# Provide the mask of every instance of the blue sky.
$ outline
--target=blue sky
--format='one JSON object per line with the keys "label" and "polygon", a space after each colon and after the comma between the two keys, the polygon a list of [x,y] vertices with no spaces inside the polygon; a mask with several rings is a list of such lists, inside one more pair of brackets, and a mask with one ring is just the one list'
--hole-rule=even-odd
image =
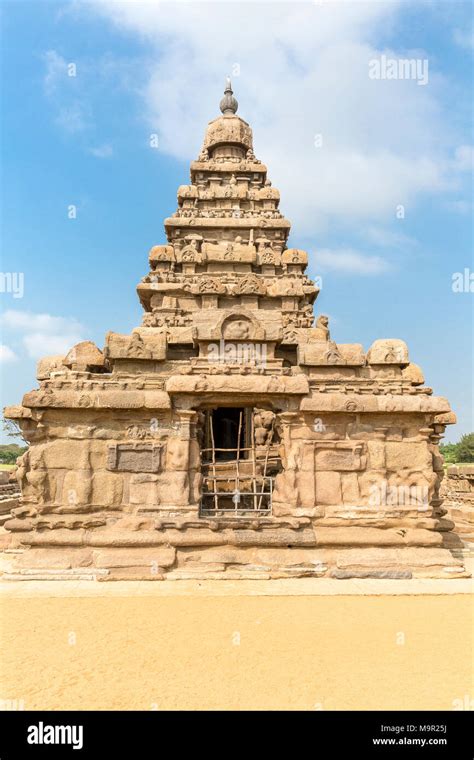
{"label": "blue sky", "polygon": [[[452,292],[453,273],[472,270],[472,61],[473,49],[472,4],[451,2],[250,3],[114,2],[2,2],[2,272],[24,274],[24,295],[2,292],[2,405],[19,403],[24,393],[35,386],[35,366],[38,356],[64,352],[78,340],[91,339],[102,347],[106,331],[128,332],[140,322],[141,311],[134,287],[147,271],[147,250],[164,241],[162,220],[176,209],[176,188],[189,180],[189,161],[197,156],[207,121],[217,116],[225,75],[231,73],[241,115],[253,126],[256,155],[268,165],[270,177],[281,193],[281,210],[293,222],[290,244],[310,251],[310,274],[324,277],[315,312],[329,314],[332,337],[339,343],[361,342],[366,350],[377,337],[400,337],[408,342],[411,359],[423,368],[427,385],[450,400],[460,422],[446,431],[448,441],[474,429],[472,414],[472,292]],[[370,79],[369,62],[383,58],[427,61],[428,81],[421,85],[416,78]],[[71,204],[78,210],[74,220],[67,216]],[[157,134],[158,148],[150,147],[150,136]]]}

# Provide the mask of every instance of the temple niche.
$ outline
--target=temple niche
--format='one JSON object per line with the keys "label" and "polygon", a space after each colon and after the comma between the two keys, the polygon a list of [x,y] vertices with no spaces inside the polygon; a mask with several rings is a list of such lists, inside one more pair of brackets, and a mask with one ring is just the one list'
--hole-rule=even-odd
{"label": "temple niche", "polygon": [[7,408],[6,416],[18,423],[31,447],[19,461],[18,478],[23,496],[4,526],[10,533],[10,565],[6,578],[139,579],[326,577],[458,577],[466,574],[457,551],[459,543],[439,497],[444,465],[437,446],[446,426],[456,421],[448,402],[425,387],[421,370],[410,361],[406,344],[398,339],[377,339],[366,353],[361,345],[336,343],[326,316],[313,314],[319,290],[307,275],[308,253],[287,246],[290,224],[280,210],[280,195],[267,176],[267,168],[254,154],[251,127],[239,116],[229,80],[220,107],[222,114],[208,124],[199,158],[191,163],[190,183],[179,187],[177,209],[164,223],[166,240],[149,251],[149,270],[137,287],[144,320],[127,335],[108,332],[103,350],[88,341],[72,347],[66,356],[45,357],[38,365],[39,387],[25,395],[21,406]]}

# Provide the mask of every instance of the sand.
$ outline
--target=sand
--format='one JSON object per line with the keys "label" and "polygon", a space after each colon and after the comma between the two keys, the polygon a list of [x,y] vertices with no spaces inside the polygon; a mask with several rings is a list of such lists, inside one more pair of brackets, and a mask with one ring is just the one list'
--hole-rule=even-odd
{"label": "sand", "polygon": [[[301,709],[305,710],[456,709],[467,706],[474,693],[472,685],[472,601],[465,581],[451,581],[451,593],[437,593],[436,582],[425,581],[425,593],[412,592],[408,582],[394,582],[398,592],[391,592],[389,581],[351,583],[352,595],[334,581],[336,591],[319,593],[313,581],[233,583],[223,582],[141,583],[82,584],[25,582],[5,584],[6,589],[0,604],[1,667],[0,694],[4,707],[18,706],[28,709],[117,709],[121,710],[200,709]],[[362,596],[359,583],[366,584]]]}

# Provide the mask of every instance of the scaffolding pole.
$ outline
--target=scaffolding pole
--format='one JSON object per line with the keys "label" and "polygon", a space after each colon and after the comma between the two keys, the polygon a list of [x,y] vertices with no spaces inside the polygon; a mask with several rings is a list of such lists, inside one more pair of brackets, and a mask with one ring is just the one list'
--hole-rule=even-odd
{"label": "scaffolding pole", "polygon": [[242,425],[242,412],[239,413],[239,424],[238,429],[237,448],[236,467],[235,488],[235,497],[239,491],[238,502],[234,502],[236,509],[237,507],[237,503],[240,502],[240,472],[239,468],[240,448],[240,441]]}
{"label": "scaffolding pole", "polygon": [[212,414],[213,413],[209,414],[210,428],[210,432],[212,451],[212,466],[214,481],[213,480],[214,500],[214,505],[216,512],[218,509],[218,500],[217,489],[216,472],[215,449],[214,439],[213,424],[213,418]]}
{"label": "scaffolding pole", "polygon": [[254,511],[258,510],[257,509],[257,492],[256,469],[256,457],[255,446],[254,423],[254,411],[252,408],[251,413],[251,438],[252,464],[252,468],[253,482],[252,486],[254,507]]}

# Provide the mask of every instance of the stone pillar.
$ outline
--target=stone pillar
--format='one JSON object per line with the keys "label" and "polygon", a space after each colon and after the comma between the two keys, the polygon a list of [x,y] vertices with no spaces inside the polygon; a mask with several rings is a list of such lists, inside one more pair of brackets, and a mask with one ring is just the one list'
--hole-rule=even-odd
{"label": "stone pillar", "polygon": [[291,426],[295,423],[298,416],[296,412],[283,412],[278,415],[278,419],[281,427],[281,446],[280,448],[283,471],[275,478],[275,487],[273,495],[273,506],[272,511],[275,516],[294,515],[299,502],[298,495],[297,481],[298,459],[297,454],[298,448],[298,444],[293,444],[291,433]]}

